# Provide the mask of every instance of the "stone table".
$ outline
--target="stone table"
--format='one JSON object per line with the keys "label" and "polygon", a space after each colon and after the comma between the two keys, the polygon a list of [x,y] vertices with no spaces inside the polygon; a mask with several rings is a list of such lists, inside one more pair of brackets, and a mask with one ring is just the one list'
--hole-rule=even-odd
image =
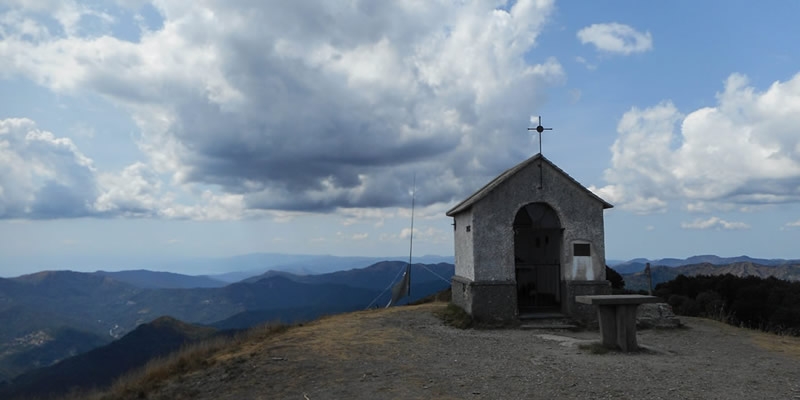
{"label": "stone table", "polygon": [[659,297],[642,295],[589,295],[575,297],[576,302],[584,304],[596,305],[598,309],[598,316],[603,346],[612,348],[617,347],[626,352],[638,349],[638,345],[636,337],[636,310],[639,305],[645,303],[657,303],[662,301]]}

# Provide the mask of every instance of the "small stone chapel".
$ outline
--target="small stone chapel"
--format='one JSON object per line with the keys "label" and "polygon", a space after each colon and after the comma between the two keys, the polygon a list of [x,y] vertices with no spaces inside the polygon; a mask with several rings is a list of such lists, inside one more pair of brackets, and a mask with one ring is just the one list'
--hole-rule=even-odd
{"label": "small stone chapel", "polygon": [[446,215],[454,218],[455,256],[455,274],[452,280],[452,302],[480,321],[489,322],[512,323],[520,318],[534,314],[562,314],[579,321],[596,321],[596,313],[592,306],[575,303],[575,296],[611,294],[610,284],[605,278],[604,210],[614,207],[590,191],[539,153],[504,172],[475,193],[448,211]]}

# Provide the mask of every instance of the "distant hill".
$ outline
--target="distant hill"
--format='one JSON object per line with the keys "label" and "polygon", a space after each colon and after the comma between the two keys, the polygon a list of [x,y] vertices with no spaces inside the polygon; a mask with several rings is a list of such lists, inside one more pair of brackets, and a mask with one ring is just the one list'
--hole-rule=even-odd
{"label": "distant hill", "polygon": [[[737,262],[721,265],[716,265],[708,262],[675,267],[659,266],[651,266],[652,279],[654,288],[658,283],[666,282],[674,279],[679,275],[691,276],[704,275],[719,275],[730,274],[741,277],[750,276],[755,276],[763,278],[770,277],[791,281],[800,281],[800,262],[788,263],[783,263],[776,265],[765,265],[747,261],[743,262]],[[623,274],[626,289],[635,290],[644,290],[648,288],[647,275],[642,271],[633,273]]]}
{"label": "distant hill", "polygon": [[[268,271],[278,271],[289,272],[296,275],[314,275],[325,274],[338,271],[360,268],[384,261],[403,261],[407,257],[347,257],[324,255],[293,255],[274,253],[256,253],[222,259],[215,261],[216,269],[233,270],[233,272],[211,275],[212,278],[229,282],[236,282],[266,273]],[[454,256],[446,256],[426,255],[413,258],[415,263],[431,264],[444,263],[454,263]]]}
{"label": "distant hill", "polygon": [[117,281],[127,283],[140,288],[158,288],[162,289],[173,288],[185,289],[196,288],[211,288],[222,287],[228,284],[227,282],[215,279],[205,275],[197,276],[179,274],[168,272],[164,272],[144,270],[128,270],[115,272],[99,271],[95,272],[96,275],[107,276]]}
{"label": "distant hill", "polygon": [[685,259],[667,258],[650,260],[643,258],[638,258],[623,262],[616,263],[615,265],[609,264],[614,269],[621,274],[628,274],[644,270],[648,261],[651,265],[651,267],[658,266],[674,267],[706,263],[714,265],[725,265],[737,263],[747,262],[760,265],[773,266],[786,265],[800,263],[800,260],[772,259],[764,259],[752,258],[747,256],[729,257],[721,257],[714,255],[697,255]]}
{"label": "distant hill", "polygon": [[[299,275],[281,271],[269,271],[264,274],[246,279],[242,282],[256,282],[265,277],[282,276],[297,282],[317,284],[322,283],[333,283],[369,289],[382,290],[404,270],[407,263],[402,261],[382,261],[364,268],[348,270],[316,275]],[[411,267],[411,272],[414,282],[423,282],[440,281],[448,283],[450,279],[454,274],[454,265],[450,263],[426,264],[414,263]]]}
{"label": "distant hill", "polygon": [[0,327],[0,347],[8,341],[41,329],[65,326],[100,335],[105,335],[119,323],[110,318],[120,315],[120,311],[131,308],[127,302],[130,298],[142,292],[143,289],[103,276],[69,271],[46,271],[10,279],[0,279]]}
{"label": "distant hill", "polygon": [[96,387],[105,387],[111,384],[114,379],[135,368],[142,366],[154,358],[164,356],[190,343],[209,338],[217,334],[217,329],[187,324],[169,317],[163,317],[142,325],[115,342],[67,359],[51,366],[30,371],[15,378],[11,384],[0,388],[0,399],[26,398],[37,396],[49,396],[55,394],[64,394],[76,388],[85,389]]}

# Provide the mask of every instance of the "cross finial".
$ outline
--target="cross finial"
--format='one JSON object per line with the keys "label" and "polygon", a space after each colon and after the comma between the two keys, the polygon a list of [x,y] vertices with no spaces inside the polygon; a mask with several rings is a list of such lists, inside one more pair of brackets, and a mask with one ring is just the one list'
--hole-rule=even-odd
{"label": "cross finial", "polygon": [[544,128],[542,125],[541,120],[541,116],[539,116],[538,119],[538,126],[534,128],[527,128],[528,131],[532,131],[534,130],[538,132],[539,136],[539,154],[543,153],[542,152],[542,139],[541,139],[543,131],[548,130],[552,130],[552,128]]}

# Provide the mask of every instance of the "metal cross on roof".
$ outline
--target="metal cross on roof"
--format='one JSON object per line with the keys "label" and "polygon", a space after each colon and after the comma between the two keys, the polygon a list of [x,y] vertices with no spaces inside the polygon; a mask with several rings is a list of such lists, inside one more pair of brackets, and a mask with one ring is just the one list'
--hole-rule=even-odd
{"label": "metal cross on roof", "polygon": [[539,154],[543,153],[542,152],[542,135],[543,131],[548,130],[552,130],[552,128],[544,128],[542,125],[541,120],[541,116],[539,116],[538,119],[538,126],[534,128],[527,128],[528,131],[532,131],[534,130],[538,132],[539,136]]}

